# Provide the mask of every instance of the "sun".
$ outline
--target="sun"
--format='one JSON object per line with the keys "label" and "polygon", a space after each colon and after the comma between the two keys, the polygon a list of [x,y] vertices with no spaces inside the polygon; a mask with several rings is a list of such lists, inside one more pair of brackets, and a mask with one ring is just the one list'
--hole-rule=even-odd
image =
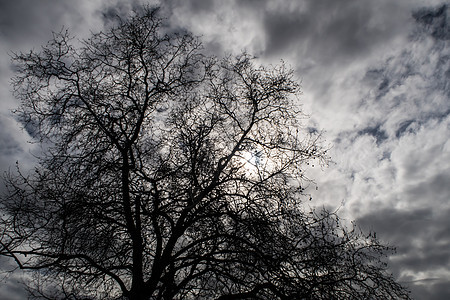
{"label": "sun", "polygon": [[246,173],[251,173],[256,174],[261,167],[263,163],[264,159],[262,151],[252,150],[254,151],[243,151],[240,155],[240,163],[242,166],[246,171]]}

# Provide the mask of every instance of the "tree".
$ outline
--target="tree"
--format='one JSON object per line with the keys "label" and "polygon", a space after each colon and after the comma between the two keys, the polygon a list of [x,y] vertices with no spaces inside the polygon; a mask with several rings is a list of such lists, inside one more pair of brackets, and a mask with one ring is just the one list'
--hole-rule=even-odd
{"label": "tree", "polygon": [[347,229],[341,225],[337,216],[324,210],[317,212],[303,209],[301,203],[308,180],[303,173],[308,163],[326,163],[327,157],[317,134],[302,130],[296,98],[300,91],[292,70],[284,66],[258,67],[250,56],[245,54],[220,60],[206,56],[199,41],[188,32],[174,33],[169,31],[155,9],[146,8],[126,20],[121,20],[107,31],[95,34],[76,48],[67,32],[58,33],[40,52],[21,53],[13,56],[19,71],[13,82],[15,95],[22,101],[17,113],[26,128],[44,148],[33,173],[22,175],[21,171],[8,173],[5,181],[9,191],[1,200],[2,219],[0,253],[13,259],[21,269],[32,270],[34,280],[30,284],[32,295],[54,299],[352,299],[409,299],[408,293],[388,274],[381,259],[390,249],[382,245],[372,236],[364,236],[355,228]]}

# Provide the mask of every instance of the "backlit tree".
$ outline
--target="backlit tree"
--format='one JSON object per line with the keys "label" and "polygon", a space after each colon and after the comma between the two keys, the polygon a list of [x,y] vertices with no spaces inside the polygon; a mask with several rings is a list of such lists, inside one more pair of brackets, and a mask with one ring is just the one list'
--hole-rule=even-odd
{"label": "backlit tree", "polygon": [[20,268],[32,271],[31,292],[33,296],[57,299],[408,299],[408,293],[386,273],[381,257],[390,251],[371,236],[363,236],[356,228],[344,229],[335,214],[324,211],[309,211],[301,206],[307,181],[304,174],[306,165],[327,163],[326,151],[320,146],[319,136],[302,129],[300,121],[302,115],[298,107],[299,86],[292,71],[284,65],[265,67],[257,66],[254,59],[245,54],[220,60],[206,56],[198,39],[186,32],[174,33],[168,30],[156,9],[146,8],[74,47],[67,32],[58,33],[40,52],[19,53],[14,58],[18,71],[13,83],[15,95],[22,101],[16,113],[35,141],[43,145],[37,166],[29,175],[11,171],[4,179],[9,192],[1,198],[0,253],[13,259]]}

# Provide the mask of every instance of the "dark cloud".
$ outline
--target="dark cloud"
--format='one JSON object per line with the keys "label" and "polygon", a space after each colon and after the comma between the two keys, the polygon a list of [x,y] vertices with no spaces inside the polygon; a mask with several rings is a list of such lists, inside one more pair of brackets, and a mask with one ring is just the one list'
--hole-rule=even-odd
{"label": "dark cloud", "polygon": [[406,134],[411,134],[415,132],[417,127],[417,125],[416,120],[406,120],[402,122],[401,122],[395,132],[395,137],[398,138]]}
{"label": "dark cloud", "polygon": [[0,271],[1,269],[0,278],[0,299],[11,300],[23,300],[28,298],[27,293],[23,284],[23,277],[21,277],[21,272],[16,272],[12,273],[8,272],[17,268],[12,264],[10,260],[4,257],[0,257]]}
{"label": "dark cloud", "polygon": [[429,31],[433,37],[437,39],[448,40],[450,39],[450,7],[446,4],[435,9],[425,8],[418,10],[413,13],[413,16],[418,23],[423,25],[427,31]]}
{"label": "dark cloud", "polygon": [[127,18],[133,11],[138,11],[142,8],[141,3],[137,0],[130,0],[128,1],[121,1],[103,4],[100,8],[98,8],[97,12],[103,20],[105,26],[109,26],[117,24],[118,20]]}
{"label": "dark cloud", "polygon": [[31,168],[35,161],[31,153],[34,145],[29,143],[30,138],[24,129],[23,131],[13,118],[4,114],[0,113],[0,188],[0,196],[4,194],[5,190],[5,186],[2,180],[5,172],[12,171],[16,171],[16,163],[19,163],[21,170],[25,172]]}
{"label": "dark cloud", "polygon": [[312,1],[301,1],[296,9],[267,11],[264,22],[267,34],[267,54],[273,54],[294,48],[299,49],[300,59],[310,56],[321,63],[329,64],[330,62],[337,63],[342,60],[346,61],[367,55],[375,47],[381,46],[397,35],[404,26],[397,26],[399,21],[408,18],[403,9],[397,5],[383,3],[383,11],[372,1],[356,1],[343,0],[337,1],[316,0]]}
{"label": "dark cloud", "polygon": [[0,115],[0,129],[1,127],[4,131],[5,130],[3,135],[0,135],[0,157],[11,157],[15,155],[20,155],[20,152],[22,152],[21,143],[15,139],[15,138],[13,134],[14,133],[7,129],[11,129],[12,126],[8,124],[6,118]]}
{"label": "dark cloud", "polygon": [[181,6],[187,15],[191,15],[204,14],[202,13],[213,11],[215,6],[216,1],[214,0],[187,0],[189,1],[181,0],[169,0],[167,1],[163,1],[161,2],[162,6],[169,7],[173,10],[174,9]]}
{"label": "dark cloud", "polygon": [[[410,199],[416,202],[426,201],[428,198],[434,205],[446,205],[450,198],[450,168],[442,173],[433,174],[432,176],[428,177],[424,177],[424,180],[420,184],[411,186],[405,193]],[[411,174],[420,174],[427,169],[422,165],[427,163],[427,161],[417,163],[412,156],[412,161],[406,168],[407,172],[411,172]],[[440,149],[434,149],[437,156],[440,154]],[[447,232],[450,234],[450,231]]]}
{"label": "dark cloud", "polygon": [[370,126],[358,131],[357,135],[366,135],[373,136],[376,140],[376,142],[378,145],[388,139],[388,136],[386,132],[382,127],[382,124],[378,124],[374,126]]}
{"label": "dark cloud", "polygon": [[3,282],[0,282],[1,286],[0,291],[0,299],[15,300],[21,300],[28,299],[28,295],[20,279],[16,278],[13,279],[9,278],[8,279],[4,279]]}
{"label": "dark cloud", "polygon": [[51,0],[40,0],[38,6],[31,0],[17,0],[13,1],[0,1],[0,37],[4,42],[16,45],[25,43],[30,45],[29,41],[36,43],[41,37],[50,37],[52,31],[59,31],[63,25],[67,25],[70,23],[79,24],[83,24],[83,17],[77,7],[76,1],[70,1],[64,0],[55,2]]}
{"label": "dark cloud", "polygon": [[190,0],[192,1],[188,1],[190,9],[198,13],[199,12],[208,12],[214,9],[214,1],[202,0]]}
{"label": "dark cloud", "polygon": [[[186,1],[180,0],[169,0],[165,1],[161,1],[161,6],[167,15],[173,15],[177,10],[181,10],[184,16],[188,18],[197,18],[199,21],[207,15],[214,14],[218,13],[217,0],[190,0]],[[173,20],[176,24],[178,20]]]}
{"label": "dark cloud", "polygon": [[433,279],[435,280],[418,281],[407,284],[412,291],[412,295],[414,296],[414,299],[439,300],[444,300],[449,298],[450,292],[450,285],[449,281],[437,279]]}
{"label": "dark cloud", "polygon": [[298,13],[285,15],[283,12],[270,12],[265,15],[264,25],[267,36],[266,47],[266,54],[268,55],[282,51],[288,51],[292,46],[296,46],[299,40],[306,38],[312,26],[307,18],[302,17],[308,14],[304,13]]}
{"label": "dark cloud", "polygon": [[[417,299],[448,299],[450,291],[446,286],[450,286],[450,279],[444,275],[440,277],[435,276],[442,269],[446,270],[450,269],[450,237],[448,233],[450,229],[450,209],[435,211],[431,208],[427,208],[412,210],[401,210],[393,208],[387,208],[379,211],[374,211],[358,219],[356,223],[366,230],[376,231],[379,238],[397,247],[397,254],[391,257],[390,267],[403,283],[407,284],[414,292]],[[417,280],[415,275],[421,276],[421,280]]]}

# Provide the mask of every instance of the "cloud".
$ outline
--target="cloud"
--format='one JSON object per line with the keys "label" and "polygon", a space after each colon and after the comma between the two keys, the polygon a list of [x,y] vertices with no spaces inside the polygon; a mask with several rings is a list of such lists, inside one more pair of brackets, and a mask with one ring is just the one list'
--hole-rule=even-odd
{"label": "cloud", "polygon": [[[266,14],[264,22],[267,34],[267,53],[272,54],[281,51],[292,50],[291,46],[296,46],[294,51],[298,51],[298,45],[303,50],[301,54],[313,57],[326,64],[335,63],[343,59],[355,59],[355,56],[365,55],[376,45],[382,45],[398,34],[399,29],[404,27],[394,26],[408,18],[407,12],[399,5],[384,1],[352,1],[344,0],[336,1],[317,0],[313,1],[299,1],[297,7],[280,5]],[[383,13],[378,9],[383,5]],[[397,18],[392,18],[393,14]]]}
{"label": "cloud", "polygon": [[448,281],[442,281],[438,279],[430,279],[432,280],[419,281],[414,285],[409,285],[412,291],[412,295],[417,299],[438,300],[447,299],[450,294],[450,285]]}
{"label": "cloud", "polygon": [[195,34],[201,37],[207,51],[219,57],[229,53],[236,54],[241,53],[244,49],[254,55],[259,55],[263,53],[264,49],[264,31],[261,25],[261,18],[264,13],[264,9],[255,9],[255,6],[260,8],[265,5],[265,1],[222,1],[218,0],[206,1],[193,1],[171,0],[162,2],[162,7],[170,16],[170,24],[179,28],[187,28]]}
{"label": "cloud", "polygon": [[400,282],[404,283],[414,291],[413,295],[419,299],[445,299],[449,295],[449,288],[442,288],[450,285],[450,255],[448,251],[450,244],[448,233],[450,229],[450,223],[448,216],[450,212],[450,208],[440,211],[434,211],[430,208],[414,209],[410,210],[390,208],[386,208],[379,211],[372,212],[357,220],[358,224],[367,230],[376,230],[378,237],[397,247],[397,253],[390,257],[390,268],[398,277]]}
{"label": "cloud", "polygon": [[[392,51],[376,63],[367,64],[365,68],[351,70],[341,83],[337,82],[329,90],[341,90],[345,81],[353,80],[357,87],[352,92],[349,101],[340,107],[332,105],[343,100],[330,94],[330,105],[321,108],[319,120],[325,120],[329,135],[335,139],[331,155],[337,163],[318,177],[319,191],[314,195],[318,203],[322,200],[332,207],[340,207],[340,212],[349,218],[356,218],[359,225],[365,229],[377,231],[379,237],[397,247],[398,253],[390,258],[391,268],[401,281],[409,285],[418,299],[444,299],[449,297],[450,273],[450,224],[448,217],[450,210],[450,141],[450,104],[449,100],[450,50],[448,46],[449,8],[445,5],[432,8],[423,8],[413,14],[416,23],[403,46]],[[328,122],[322,117],[333,113],[338,115]],[[348,119],[339,124],[339,117]]]}
{"label": "cloud", "polygon": [[15,121],[8,117],[3,114],[0,114],[0,127],[4,131],[2,135],[0,135],[0,170],[7,170],[9,166],[20,158],[26,156],[24,153],[24,145],[26,145],[26,134],[17,129]]}
{"label": "cloud", "polygon": [[445,4],[436,9],[432,10],[424,8],[418,10],[414,12],[413,16],[417,22],[423,24],[426,31],[430,32],[433,37],[437,39],[448,40],[450,39],[449,17],[448,14],[448,6],[449,5]]}
{"label": "cloud", "polygon": [[8,273],[9,271],[14,270],[15,266],[12,265],[10,260],[4,257],[0,257],[0,299],[16,300],[20,300],[27,299],[27,293],[24,288],[23,283],[23,272],[17,270],[13,273]]}
{"label": "cloud", "polygon": [[29,48],[38,46],[47,40],[51,38],[52,31],[59,31],[63,27],[69,27],[74,31],[88,30],[84,26],[95,26],[92,22],[92,10],[93,6],[86,1],[69,1],[65,0],[61,1],[44,0],[40,1],[38,5],[29,0],[18,0],[14,1],[2,1],[0,12],[0,37],[8,46],[13,47]]}

